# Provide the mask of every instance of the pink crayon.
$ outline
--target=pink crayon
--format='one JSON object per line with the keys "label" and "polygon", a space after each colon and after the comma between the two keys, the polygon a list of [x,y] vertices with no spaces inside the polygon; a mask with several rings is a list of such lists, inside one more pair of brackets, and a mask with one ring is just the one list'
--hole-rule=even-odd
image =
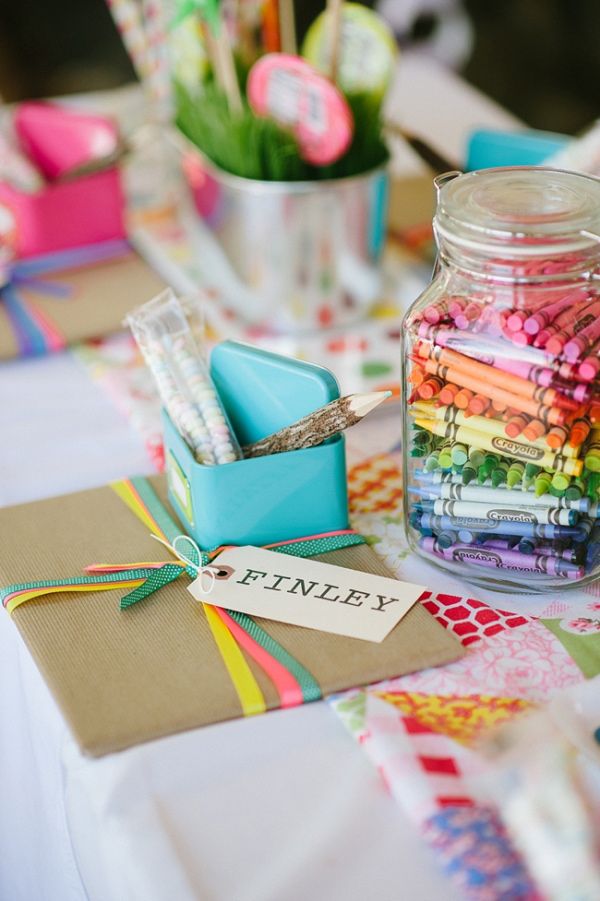
{"label": "pink crayon", "polygon": [[536,346],[543,346],[546,351],[556,356],[562,353],[564,347],[573,337],[595,322],[600,315],[600,299],[596,300],[590,303],[577,305],[570,309],[564,310],[556,319],[552,325],[538,333],[534,342]]}
{"label": "pink crayon", "polygon": [[580,364],[578,368],[578,376],[589,383],[594,380],[600,371],[600,345],[595,345],[593,353],[585,358]]}
{"label": "pink crayon", "polygon": [[584,289],[579,288],[568,293],[561,298],[530,315],[525,321],[523,327],[526,332],[531,335],[535,335],[539,333],[541,329],[549,325],[555,320],[559,313],[566,309],[570,309],[573,305],[579,302],[584,301],[589,297],[588,292]]}
{"label": "pink crayon", "polygon": [[441,548],[434,537],[425,537],[420,540],[420,545],[425,552],[441,557],[449,562],[478,565],[505,570],[510,570],[518,572],[532,572],[574,580],[583,578],[585,568],[556,557],[536,554],[526,555],[517,551],[491,548],[475,545],[456,544],[446,548]]}
{"label": "pink crayon", "polygon": [[563,352],[568,361],[572,363],[576,361],[585,353],[592,349],[594,345],[600,338],[600,319],[596,319],[590,325],[578,332],[576,337],[567,342],[564,347]]}

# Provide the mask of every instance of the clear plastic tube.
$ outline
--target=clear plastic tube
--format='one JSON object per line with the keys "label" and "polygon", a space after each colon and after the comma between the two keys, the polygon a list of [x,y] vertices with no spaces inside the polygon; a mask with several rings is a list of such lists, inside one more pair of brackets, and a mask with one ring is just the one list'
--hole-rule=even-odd
{"label": "clear plastic tube", "polygon": [[240,447],[212,380],[205,360],[200,351],[182,305],[171,289],[167,289],[152,300],[130,313],[126,320],[154,377],[160,398],[173,423],[192,450],[197,461],[205,465],[225,464],[242,458]]}

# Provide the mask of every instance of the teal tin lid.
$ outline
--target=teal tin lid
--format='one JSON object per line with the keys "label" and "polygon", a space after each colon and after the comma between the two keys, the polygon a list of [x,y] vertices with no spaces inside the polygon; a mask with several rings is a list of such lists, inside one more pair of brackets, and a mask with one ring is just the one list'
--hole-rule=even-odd
{"label": "teal tin lid", "polygon": [[340,396],[339,386],[333,374],[326,368],[235,341],[224,341],[213,349],[210,362],[211,374],[240,444],[249,444],[279,430]]}

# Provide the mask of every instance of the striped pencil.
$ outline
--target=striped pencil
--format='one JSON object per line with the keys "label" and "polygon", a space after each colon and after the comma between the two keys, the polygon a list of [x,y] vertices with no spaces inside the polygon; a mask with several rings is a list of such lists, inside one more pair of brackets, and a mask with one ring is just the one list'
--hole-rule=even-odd
{"label": "striped pencil", "polygon": [[392,391],[382,391],[351,395],[336,399],[323,407],[275,433],[247,446],[242,449],[244,458],[261,456],[312,447],[320,444],[334,435],[359,422],[391,395]]}

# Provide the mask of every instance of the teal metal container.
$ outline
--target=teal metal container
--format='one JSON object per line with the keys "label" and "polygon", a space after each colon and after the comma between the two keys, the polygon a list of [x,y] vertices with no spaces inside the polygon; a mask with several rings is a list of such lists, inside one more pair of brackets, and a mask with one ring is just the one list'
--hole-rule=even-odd
{"label": "teal metal container", "polygon": [[[190,535],[206,550],[227,543],[261,545],[349,527],[344,437],[339,435],[316,447],[213,466],[199,465],[167,415],[163,412],[165,455],[170,500]],[[293,422],[339,396],[339,388],[333,375],[323,368],[234,342],[224,342],[214,349],[211,359],[211,374],[241,445],[251,443]]]}

